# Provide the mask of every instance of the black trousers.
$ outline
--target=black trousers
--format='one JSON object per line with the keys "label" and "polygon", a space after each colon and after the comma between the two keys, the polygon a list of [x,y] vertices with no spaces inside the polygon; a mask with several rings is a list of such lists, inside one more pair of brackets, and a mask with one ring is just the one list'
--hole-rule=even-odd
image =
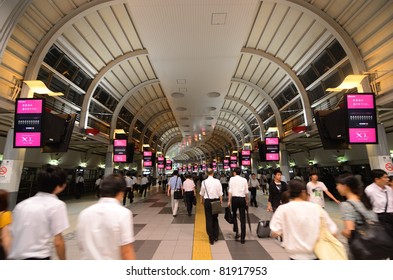
{"label": "black trousers", "polygon": [[212,212],[211,201],[215,201],[220,199],[205,199],[204,202],[205,215],[206,223],[206,230],[209,237],[209,242],[213,242],[218,239],[219,232],[218,215],[218,214],[213,215]]}
{"label": "black trousers", "polygon": [[238,224],[236,216],[237,210],[239,209],[241,228],[241,232],[240,237],[241,235],[241,240],[245,240],[246,230],[246,214],[245,216],[246,208],[246,202],[245,197],[232,197],[232,200],[231,205],[234,219],[233,230],[237,235],[239,231],[238,228]]}
{"label": "black trousers", "polygon": [[222,188],[223,196],[228,196],[228,184],[226,183],[222,183]]}
{"label": "black trousers", "polygon": [[193,206],[194,196],[194,192],[192,191],[186,191],[185,193],[184,191],[186,203],[187,209],[188,214],[191,214]]}
{"label": "black trousers", "polygon": [[[393,213],[377,213],[379,221],[384,224],[389,233],[393,236]],[[393,253],[390,257],[391,260],[393,260]]]}
{"label": "black trousers", "polygon": [[127,196],[130,200],[130,203],[134,202],[133,201],[133,193],[132,188],[127,188],[129,187],[125,188],[125,190],[123,198],[123,205],[127,204],[126,203]]}
{"label": "black trousers", "polygon": [[253,206],[257,207],[257,203],[256,198],[257,188],[255,187],[251,187],[250,189],[251,195],[250,204],[251,206],[255,205]]}

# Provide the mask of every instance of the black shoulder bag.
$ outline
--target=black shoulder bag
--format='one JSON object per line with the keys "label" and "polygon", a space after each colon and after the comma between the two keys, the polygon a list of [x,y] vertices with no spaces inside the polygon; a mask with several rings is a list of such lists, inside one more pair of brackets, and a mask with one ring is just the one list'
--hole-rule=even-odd
{"label": "black shoulder bag", "polygon": [[177,182],[179,178],[180,177],[177,177],[175,185],[174,194],[174,199],[183,199],[183,193],[181,189],[182,188],[178,188],[177,190]]}
{"label": "black shoulder bag", "polygon": [[[220,200],[216,200],[218,201],[212,201],[210,202],[212,211],[212,215],[216,215],[222,212],[222,208]],[[205,190],[208,197],[210,200],[209,196],[206,186],[205,181],[203,182],[204,184]]]}
{"label": "black shoulder bag", "polygon": [[363,260],[376,260],[385,259],[393,255],[393,238],[385,227],[382,223],[368,220],[356,207],[356,205],[349,201],[347,201],[355,210],[362,217],[363,224],[356,224],[355,230],[352,231],[351,236],[348,241],[349,248],[352,254],[354,259]]}

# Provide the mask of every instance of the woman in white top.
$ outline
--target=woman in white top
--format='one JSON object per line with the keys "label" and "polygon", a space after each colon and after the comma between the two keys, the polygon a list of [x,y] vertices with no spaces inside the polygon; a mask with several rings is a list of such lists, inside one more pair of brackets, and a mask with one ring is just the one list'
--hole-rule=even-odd
{"label": "woman in white top", "polygon": [[193,180],[191,179],[191,175],[189,174],[185,175],[186,179],[183,184],[183,189],[184,191],[186,204],[187,208],[188,216],[191,216],[193,205],[196,201],[196,195],[195,184]]}

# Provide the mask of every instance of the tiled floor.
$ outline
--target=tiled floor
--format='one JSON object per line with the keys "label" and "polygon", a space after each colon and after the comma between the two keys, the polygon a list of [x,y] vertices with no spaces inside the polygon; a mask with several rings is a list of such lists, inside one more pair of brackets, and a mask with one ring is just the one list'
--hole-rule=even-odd
{"label": "tiled floor", "polygon": [[[193,255],[194,239],[195,214],[188,216],[184,204],[180,203],[177,217],[172,217],[170,198],[156,187],[152,187],[145,199],[136,195],[133,203],[125,205],[133,212],[134,219],[135,247],[137,259],[142,260],[191,260]],[[256,229],[259,219],[270,219],[272,214],[266,211],[267,197],[258,192],[258,208],[250,207],[250,219],[252,230],[247,227],[246,243],[244,245],[234,238],[232,226],[224,220],[224,215],[219,215],[220,236],[218,241],[213,245],[209,245],[211,250],[211,256],[213,260],[241,260],[254,259],[269,260],[273,259],[280,260],[287,260],[288,256],[277,240],[271,238],[261,239],[256,236]],[[78,214],[83,209],[95,203],[97,199],[92,196],[86,196],[79,200],[66,200],[71,227],[65,232],[67,259],[79,260],[80,256],[76,241],[75,227]],[[342,228],[339,209],[335,203],[327,202],[326,209],[338,226]],[[204,207],[198,203],[196,207]],[[56,259],[54,251],[52,258]],[[345,241],[341,236],[340,240]]]}

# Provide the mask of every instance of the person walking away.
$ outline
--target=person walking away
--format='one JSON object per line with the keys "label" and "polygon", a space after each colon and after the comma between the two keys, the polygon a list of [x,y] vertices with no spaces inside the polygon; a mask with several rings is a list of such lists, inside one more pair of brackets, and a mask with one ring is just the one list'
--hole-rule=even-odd
{"label": "person walking away", "polygon": [[193,180],[192,181],[191,176],[192,175],[188,174],[186,175],[186,179],[183,184],[183,188],[186,202],[187,208],[188,216],[191,216],[194,200],[196,199],[196,193],[195,184]]}
{"label": "person walking away", "polygon": [[[229,209],[232,205],[232,210],[234,219],[233,230],[235,233],[235,239],[241,238],[241,244],[245,244],[246,226],[246,217],[245,213],[248,206],[248,187],[247,180],[239,175],[242,173],[240,167],[236,167],[233,172],[233,177],[230,178],[229,182],[229,186],[228,195],[229,193],[228,201],[228,205]],[[239,236],[238,224],[236,216],[238,208],[239,210],[240,219],[241,225],[241,232]]]}
{"label": "person walking away", "polygon": [[313,171],[310,175],[310,181],[306,184],[309,201],[315,203],[319,205],[323,208],[325,207],[324,194],[324,193],[328,196],[334,201],[338,204],[340,204],[340,201],[335,198],[329,191],[325,184],[323,182],[319,181],[318,180],[318,173],[314,172]]}
{"label": "person walking away", "polygon": [[99,198],[100,196],[100,186],[102,181],[103,175],[100,175],[96,181],[95,182],[95,188],[96,194],[96,198]]}
{"label": "person walking away", "polygon": [[62,260],[66,259],[66,250],[62,232],[69,227],[68,215],[67,214],[66,204],[57,197],[65,188],[67,175],[65,171],[59,167],[49,167],[40,171],[37,176],[38,192],[35,196],[29,198],[17,204],[13,212],[13,221],[11,230],[12,242],[10,253],[8,258],[18,260],[27,259],[42,260],[46,260],[50,259],[51,253],[51,243],[52,239],[58,258]]}
{"label": "person walking away", "polygon": [[79,248],[81,252],[82,259],[93,260],[132,260],[136,259],[133,242],[134,244],[133,216],[130,210],[121,206],[121,201],[125,195],[126,186],[127,184],[125,178],[120,175],[107,175],[102,183],[101,198],[97,203],[81,211],[78,217],[77,224],[77,240]]}
{"label": "person walking away", "polygon": [[261,178],[260,178],[262,190],[264,195],[268,195],[268,180],[266,175],[265,174],[261,174]]}
{"label": "person walking away", "polygon": [[[350,241],[351,236],[357,225],[363,224],[363,220],[361,216],[358,212],[359,211],[367,220],[377,222],[378,218],[377,214],[373,212],[371,207],[367,207],[369,206],[361,201],[364,194],[363,189],[356,177],[348,174],[338,176],[336,188],[339,194],[348,199],[340,204],[340,211],[342,215],[342,219],[344,223],[344,227],[341,233],[345,237]],[[354,259],[352,256],[350,258]]]}
{"label": "person walking away", "polygon": [[123,203],[123,207],[124,205],[125,207],[127,198],[129,198],[131,204],[133,201],[134,196],[133,193],[133,181],[131,177],[131,172],[129,171],[128,170],[126,174],[125,177],[123,172],[122,172],[119,174],[123,177],[124,177],[126,183],[126,187],[124,192]]}
{"label": "person walking away", "polygon": [[146,194],[149,182],[146,174],[145,173],[141,180],[141,188],[142,190],[141,195],[143,195],[143,197],[146,197]]}
{"label": "person walking away", "polygon": [[[372,210],[377,214],[379,221],[385,225],[389,232],[393,235],[393,189],[388,186],[389,180],[388,173],[381,169],[375,169],[370,172],[374,183],[368,185],[365,189],[365,193],[369,199],[372,206]],[[391,261],[393,256],[390,256]]]}
{"label": "person walking away", "polygon": [[182,182],[178,175],[178,170],[174,170],[173,175],[168,182],[167,195],[171,197],[171,202],[173,218],[174,217],[178,216],[177,215],[179,204],[179,199],[174,199],[174,191],[180,189],[182,189]]}
{"label": "person walking away", "polygon": [[275,212],[278,207],[282,204],[282,194],[286,191],[288,190],[287,185],[285,182],[281,181],[282,172],[279,170],[275,170],[273,174],[274,176],[270,185],[269,186],[269,193],[267,211],[270,212]]}
{"label": "person walking away", "polygon": [[223,197],[227,197],[228,195],[228,182],[226,177],[225,174],[221,174],[220,181],[220,182],[222,186]]}
{"label": "person walking away", "polygon": [[273,214],[270,224],[271,233],[272,237],[284,236],[282,244],[290,258],[296,260],[308,260],[317,259],[317,258],[313,251],[315,244],[319,237],[320,231],[320,213],[322,212],[326,222],[328,230],[335,235],[338,229],[336,224],[332,220],[326,211],[322,209],[319,205],[307,201],[307,195],[305,183],[302,181],[294,179],[294,180],[289,181],[288,186],[290,199],[288,203],[280,205]]}
{"label": "person walking away", "polygon": [[212,209],[211,202],[219,200],[222,206],[222,186],[219,179],[214,178],[214,169],[208,168],[206,173],[208,177],[201,183],[200,196],[201,194],[201,202],[204,206],[206,223],[206,231],[209,237],[209,241],[212,246],[216,240],[218,242],[219,229],[218,214],[212,214]]}
{"label": "person walking away", "polygon": [[9,254],[11,243],[11,238],[10,229],[12,222],[12,215],[11,211],[8,210],[9,202],[9,194],[6,190],[0,189],[0,260],[4,260],[7,259],[7,255]]}
{"label": "person walking away", "polygon": [[139,193],[141,196],[142,194],[142,188],[141,183],[142,179],[141,175],[137,174],[137,175],[134,182],[134,188],[138,194]]}
{"label": "person walking away", "polygon": [[256,198],[257,196],[257,190],[259,187],[259,183],[256,177],[256,174],[254,173],[252,173],[248,183],[249,187],[249,190],[251,194],[250,203],[251,207],[252,206],[258,207]]}
{"label": "person walking away", "polygon": [[84,178],[82,173],[78,173],[76,178],[75,181],[76,185],[75,192],[75,197],[76,199],[80,199],[84,189]]}

